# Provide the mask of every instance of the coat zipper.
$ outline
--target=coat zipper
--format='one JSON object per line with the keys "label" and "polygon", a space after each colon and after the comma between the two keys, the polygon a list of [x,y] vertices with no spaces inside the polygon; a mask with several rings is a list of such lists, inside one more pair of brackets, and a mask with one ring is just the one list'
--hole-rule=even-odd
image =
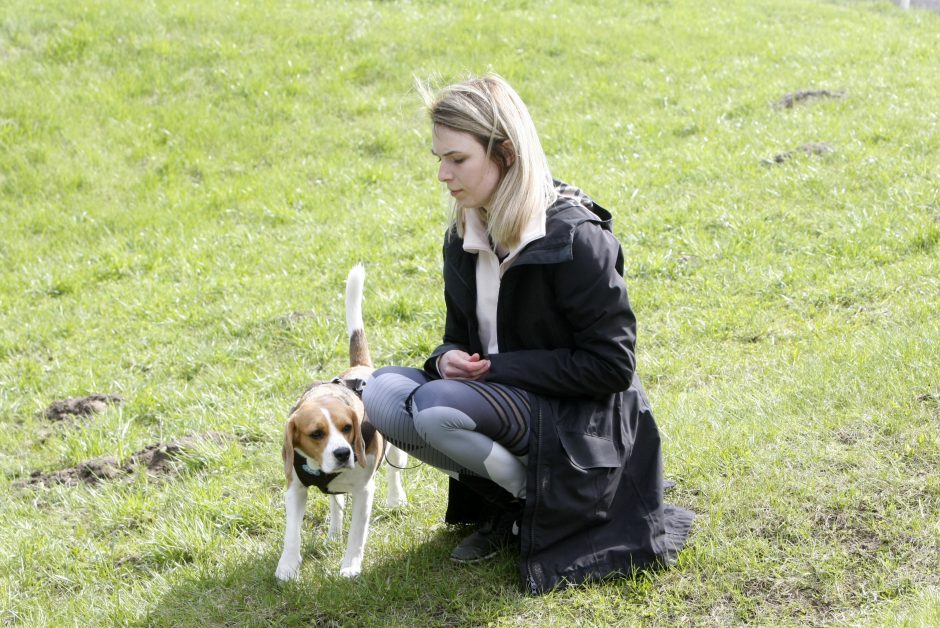
{"label": "coat zipper", "polygon": [[541,442],[542,428],[542,410],[541,403],[538,403],[538,410],[536,414],[536,429],[534,433],[536,437],[535,458],[534,462],[535,466],[535,484],[532,496],[533,500],[529,525],[527,526],[529,555],[526,559],[527,583],[529,588],[529,592],[533,595],[538,595],[539,591],[538,586],[532,574],[533,568],[531,559],[534,536],[534,532],[536,513],[539,503],[539,497],[541,480],[540,475]]}

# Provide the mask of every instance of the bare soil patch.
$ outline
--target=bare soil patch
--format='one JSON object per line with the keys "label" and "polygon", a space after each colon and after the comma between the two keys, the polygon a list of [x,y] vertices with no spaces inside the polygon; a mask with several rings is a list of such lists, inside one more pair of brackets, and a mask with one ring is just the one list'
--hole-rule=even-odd
{"label": "bare soil patch", "polygon": [[124,399],[120,395],[102,394],[94,394],[82,397],[71,397],[64,400],[54,401],[43,413],[46,418],[52,421],[62,421],[79,417],[83,417],[104,411],[108,406],[123,403]]}
{"label": "bare soil patch", "polygon": [[846,94],[844,91],[816,90],[800,90],[785,95],[774,104],[775,108],[792,108],[794,105],[812,100],[835,98],[844,98]]}
{"label": "bare soil patch", "polygon": [[940,393],[930,393],[926,394],[918,395],[917,400],[926,404],[936,405],[940,405]]}
{"label": "bare soil patch", "polygon": [[178,473],[177,460],[196,445],[207,442],[220,444],[236,438],[231,435],[218,432],[207,432],[164,443],[157,443],[149,445],[132,455],[122,466],[114,456],[104,456],[84,461],[73,467],[52,472],[33,471],[27,479],[16,482],[18,486],[51,485],[76,485],[80,484],[93,485],[103,481],[129,478],[139,470],[144,470],[149,476],[154,478],[170,476]]}
{"label": "bare soil patch", "polygon": [[822,155],[834,152],[834,148],[831,144],[824,142],[814,142],[801,145],[795,149],[774,155],[772,158],[762,160],[763,164],[770,165],[783,163],[792,158],[801,154],[808,155]]}

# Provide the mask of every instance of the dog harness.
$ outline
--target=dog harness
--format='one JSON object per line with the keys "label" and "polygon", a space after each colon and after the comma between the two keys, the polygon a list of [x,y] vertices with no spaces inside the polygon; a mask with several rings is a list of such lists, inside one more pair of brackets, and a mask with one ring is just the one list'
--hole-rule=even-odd
{"label": "dog harness", "polygon": [[[328,490],[328,485],[341,473],[324,473],[319,469],[311,468],[303,455],[295,450],[293,465],[299,479],[305,487],[315,486],[327,494],[337,494],[337,492]],[[361,398],[362,390],[365,385],[365,381],[360,379],[352,379],[344,380],[336,377],[330,383],[343,385]],[[375,427],[365,419],[360,426],[365,450],[370,446],[375,434]],[[354,463],[357,455],[353,451]]]}

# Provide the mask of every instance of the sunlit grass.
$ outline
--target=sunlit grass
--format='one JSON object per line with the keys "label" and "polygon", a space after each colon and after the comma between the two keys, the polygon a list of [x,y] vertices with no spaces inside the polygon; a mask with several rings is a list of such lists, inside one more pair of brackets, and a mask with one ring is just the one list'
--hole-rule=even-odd
{"label": "sunlit grass", "polygon": [[[939,622],[940,464],[940,138],[939,15],[872,0],[551,2],[143,3],[11,1],[0,6],[0,482],[0,619],[15,625],[211,625],[866,624]],[[345,274],[359,260],[367,266],[365,319],[377,364],[419,364],[440,338],[443,309],[439,268],[445,206],[412,76],[453,78],[490,68],[509,78],[530,105],[556,177],[581,186],[613,212],[639,327],[639,367],[663,434],[666,472],[679,483],[668,498],[698,512],[690,544],[675,568],[533,598],[522,596],[513,559],[461,570],[446,558],[461,533],[441,524],[446,488],[441,475],[423,466],[404,473],[411,504],[403,513],[377,507],[362,577],[352,584],[336,576],[343,547],[324,541],[325,498],[310,500],[301,583],[280,587],[272,578],[284,529],[279,446],[284,413],[309,381],[334,376],[346,363],[342,297]],[[54,472],[106,455],[123,465],[147,445],[211,431],[231,437],[187,450],[172,475],[149,479],[143,470],[92,486],[23,486],[33,471]],[[41,414],[53,400],[93,393],[120,394],[126,402],[94,416],[52,425]],[[801,88],[845,93],[784,108],[773,105]],[[833,152],[806,156],[798,147],[823,141]],[[763,164],[777,154],[798,150],[784,164]]]}

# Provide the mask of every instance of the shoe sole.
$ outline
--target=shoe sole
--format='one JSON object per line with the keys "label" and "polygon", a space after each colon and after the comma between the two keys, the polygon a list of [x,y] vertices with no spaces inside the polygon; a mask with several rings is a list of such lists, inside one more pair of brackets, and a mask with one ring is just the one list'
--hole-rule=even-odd
{"label": "shoe sole", "polygon": [[471,559],[463,559],[452,556],[450,557],[452,561],[458,564],[473,564],[485,561],[490,559],[494,557],[498,554],[499,550],[497,549],[486,555]]}

